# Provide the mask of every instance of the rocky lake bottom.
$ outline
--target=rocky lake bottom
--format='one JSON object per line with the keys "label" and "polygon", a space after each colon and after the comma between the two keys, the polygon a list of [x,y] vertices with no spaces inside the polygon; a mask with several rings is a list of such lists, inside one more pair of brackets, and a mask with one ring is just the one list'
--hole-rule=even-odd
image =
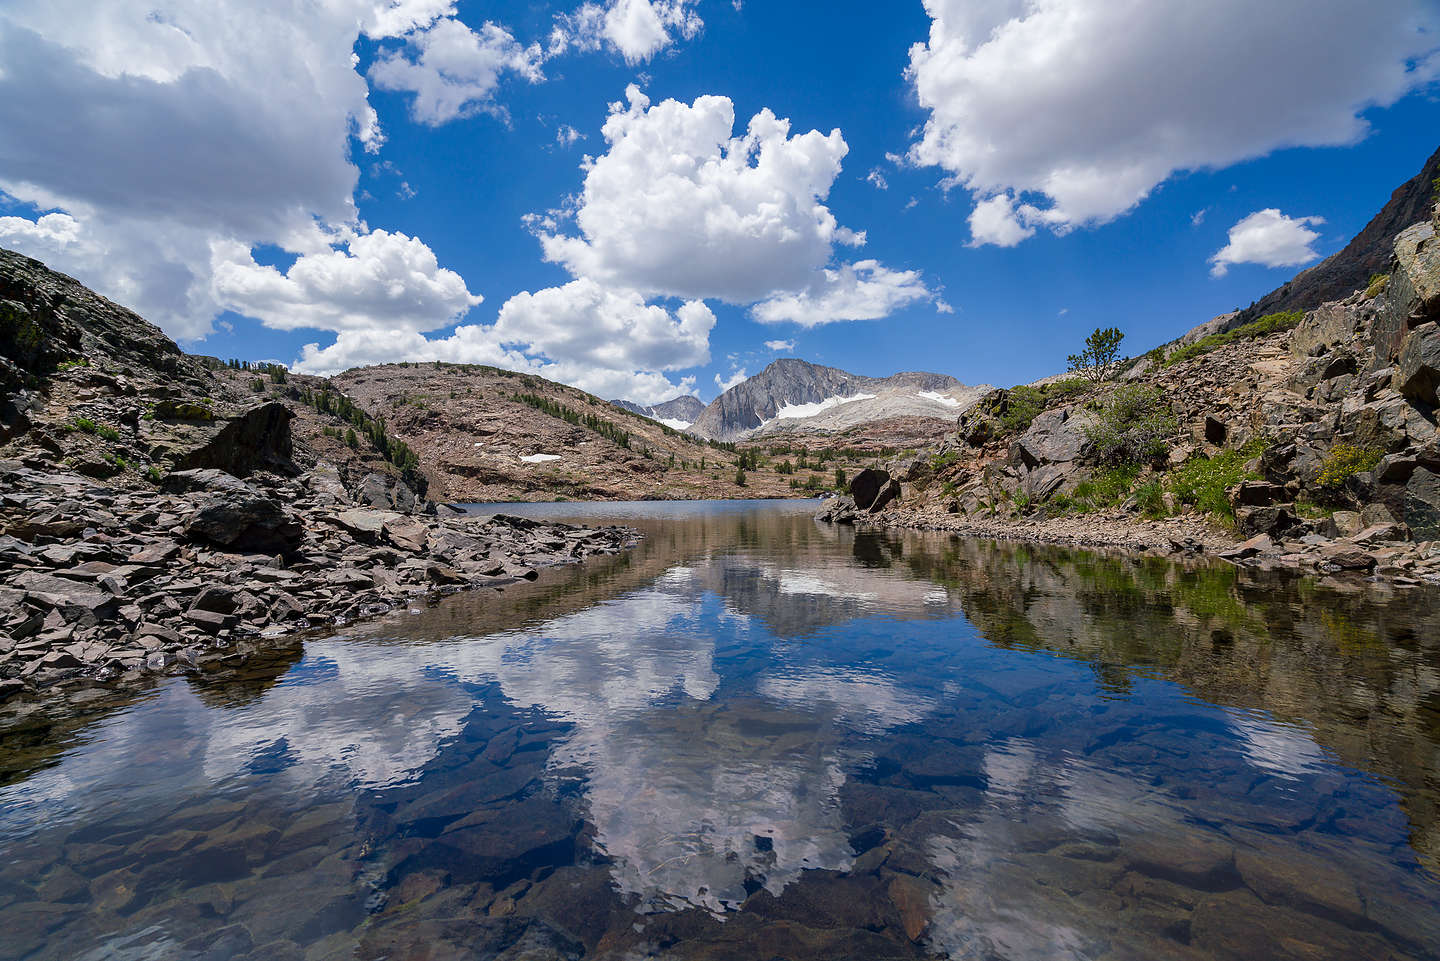
{"label": "rocky lake bottom", "polygon": [[144,693],[93,693],[67,714],[0,729],[0,958],[129,961],[551,959],[1440,959],[1440,592],[1128,555],[816,524],[813,502],[505,505],[505,512],[638,528],[646,536],[632,551],[542,573],[501,593],[463,594],[333,634],[285,641],[240,667],[156,680]]}

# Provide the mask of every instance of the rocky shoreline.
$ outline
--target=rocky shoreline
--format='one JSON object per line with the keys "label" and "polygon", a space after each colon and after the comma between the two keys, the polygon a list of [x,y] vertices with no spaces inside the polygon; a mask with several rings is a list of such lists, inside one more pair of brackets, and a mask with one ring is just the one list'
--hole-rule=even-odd
{"label": "rocky shoreline", "polygon": [[159,490],[117,488],[47,463],[0,462],[0,702],[97,683],[119,688],[152,676],[239,665],[260,650],[300,631],[331,628],[409,608],[444,594],[481,588],[496,589],[537,577],[539,568],[619,553],[636,542],[639,533],[622,527],[586,528],[509,516],[471,517],[442,507],[415,514],[356,505],[333,476],[317,470],[293,479],[258,472],[243,480],[214,468],[168,474]]}
{"label": "rocky shoreline", "polygon": [[1399,537],[1394,525],[1374,524],[1335,538],[1311,533],[1297,539],[1274,538],[1263,533],[1244,540],[1194,515],[1147,520],[1119,510],[1089,515],[1046,518],[979,518],[895,505],[875,514],[856,510],[839,497],[819,513],[822,520],[872,527],[947,532],[963,537],[1000,541],[1118,550],[1160,556],[1183,557],[1207,556],[1239,566],[1291,571],[1305,575],[1362,577],[1399,587],[1440,586],[1440,542],[1413,542]]}

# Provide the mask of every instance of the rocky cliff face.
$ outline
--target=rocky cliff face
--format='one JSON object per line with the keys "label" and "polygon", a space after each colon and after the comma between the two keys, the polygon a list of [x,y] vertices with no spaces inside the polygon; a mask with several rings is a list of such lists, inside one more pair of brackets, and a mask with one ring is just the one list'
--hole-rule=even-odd
{"label": "rocky cliff face", "polygon": [[138,683],[146,674],[212,671],[239,664],[283,634],[380,615],[434,592],[496,586],[536,577],[536,567],[619,551],[628,535],[502,518],[477,523],[428,503],[413,452],[326,381],[187,356],[154,326],[35,261],[0,250],[0,565],[0,703],[50,689],[73,689],[85,680]]}
{"label": "rocky cliff face", "polygon": [[660,422],[675,429],[686,429],[695,422],[706,406],[699,398],[693,395],[682,395],[656,405],[641,405],[631,401],[620,399],[611,400],[611,403],[623,409]]}
{"label": "rocky cliff face", "polygon": [[692,430],[704,437],[731,441],[780,432],[833,432],[872,422],[908,417],[928,417],[948,421],[982,391],[967,387],[948,375],[910,371],[883,378],[866,377],[796,359],[782,359],[716,398],[692,425]]}
{"label": "rocky cliff face", "polygon": [[[1440,241],[1430,217],[1393,237],[1386,279],[1307,311],[1297,323],[1283,319],[1225,330],[1210,324],[1161,362],[1138,369],[1128,382],[1092,388],[997,391],[961,418],[959,433],[930,451],[889,466],[907,485],[906,507],[962,518],[1010,518],[1027,523],[1071,515],[1192,516],[1196,524],[1229,523],[1249,542],[1232,557],[1245,562],[1302,564],[1326,571],[1378,571],[1399,580],[1440,580],[1440,264]],[[1136,425],[1106,415],[1121,396],[1134,391],[1164,416],[1155,421],[1155,448],[1121,470],[1104,458],[1105,446]]]}
{"label": "rocky cliff face", "polygon": [[1373,275],[1387,272],[1393,253],[1394,240],[1402,230],[1430,218],[1435,198],[1435,180],[1440,177],[1440,149],[1436,149],[1417,175],[1396,189],[1387,204],[1345,248],[1268,294],[1240,313],[1227,318],[1226,327],[1236,327],[1275,312],[1312,309],[1326,302],[1342,299],[1355,290],[1366,286]]}

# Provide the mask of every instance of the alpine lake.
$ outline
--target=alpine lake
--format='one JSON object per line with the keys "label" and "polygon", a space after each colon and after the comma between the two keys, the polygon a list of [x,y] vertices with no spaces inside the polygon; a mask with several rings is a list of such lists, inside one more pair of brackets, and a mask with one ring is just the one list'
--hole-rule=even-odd
{"label": "alpine lake", "polygon": [[60,712],[0,728],[0,958],[69,961],[398,961],[604,959],[1227,959],[1440,959],[1440,593],[1345,579],[1322,581],[1194,562],[818,525],[810,502],[476,505],[475,510],[638,527],[646,537],[622,556],[545,571],[534,584],[457,596],[340,631],[286,641],[238,671],[164,679],[140,694],[92,691]]}

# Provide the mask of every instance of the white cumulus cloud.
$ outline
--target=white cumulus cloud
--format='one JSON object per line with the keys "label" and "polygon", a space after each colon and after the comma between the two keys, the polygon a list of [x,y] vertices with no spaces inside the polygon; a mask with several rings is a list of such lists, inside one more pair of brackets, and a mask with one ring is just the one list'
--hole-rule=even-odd
{"label": "white cumulus cloud", "polygon": [[550,43],[550,54],[558,54],[573,46],[581,50],[614,49],[630,64],[648,60],[677,38],[691,39],[703,28],[703,22],[694,10],[695,0],[609,0],[605,3],[587,2],[571,14],[557,17]]}
{"label": "white cumulus cloud", "polygon": [[1012,245],[1044,226],[1059,232],[1108,221],[1131,209],[1176,171],[1222,167],[1284,147],[1352,144],[1368,132],[1361,111],[1390,104],[1440,73],[1440,10],[1429,0],[1272,0],[1261,5],[1242,0],[990,0],[923,0],[932,22],[928,39],[911,47],[908,75],[928,119],[908,158],[913,163],[940,167],[980,199],[971,223],[974,242]]}
{"label": "white cumulus cloud", "polygon": [[794,322],[806,328],[834,322],[879,319],[918,301],[936,300],[925,285],[919,271],[897,271],[886,268],[874,260],[866,260],[823,271],[812,286],[799,292],[777,296],[753,306],[750,314],[764,323]]}
{"label": "white cumulus cloud", "polygon": [[[402,359],[489,364],[532,373],[576,386],[600,396],[624,396],[642,403],[657,403],[694,388],[694,378],[671,379],[665,373],[709,363],[709,335],[716,317],[703,302],[687,302],[672,311],[646,302],[639,294],[605,288],[586,278],[562,286],[517,294],[503,305],[494,324],[462,324],[449,337],[427,338],[416,325],[380,318],[341,331],[334,344],[322,349],[318,343],[306,346],[294,369],[310,373],[331,373],[353,367]],[[444,323],[421,325],[426,330]]]}
{"label": "white cumulus cloud", "polygon": [[[298,255],[325,254],[338,239],[365,234],[354,200],[359,174],[351,149],[378,149],[383,139],[365,78],[356,72],[353,48],[363,28],[378,37],[430,22],[450,5],[422,0],[344,0],[299,4],[282,0],[170,0],[160,9],[150,0],[12,0],[0,12],[0,190],[43,213],[26,226],[7,224],[7,241],[136,310],[177,338],[204,338],[223,307],[211,272],[214,249],[272,244]],[[55,234],[53,216],[69,217],[63,239]]]}
{"label": "white cumulus cloud", "polygon": [[513,73],[533,83],[542,80],[543,52],[538,44],[521,45],[506,28],[487,21],[478,31],[452,17],[444,17],[424,29],[408,34],[404,47],[384,50],[370,69],[369,76],[379,89],[412,93],[411,116],[417,122],[435,126],[479,111],[502,112],[492,99],[504,73]]}
{"label": "white cumulus cloud", "polygon": [[796,341],[792,339],[790,340],[768,340],[764,342],[764,346],[769,350],[775,352],[789,352],[794,350]]}
{"label": "white cumulus cloud", "polygon": [[502,307],[494,330],[505,343],[520,342],[529,343],[551,360],[582,361],[597,367],[675,370],[709,363],[708,337],[716,319],[710,308],[700,301],[686,302],[672,313],[659,305],[646,305],[638,294],[605,288],[586,277],[560,287],[516,294]]}
{"label": "white cumulus cloud", "polygon": [[461,275],[439,266],[435,254],[424,243],[407,235],[378,229],[349,240],[343,248],[303,255],[283,274],[274,267],[257,265],[246,245],[235,243],[217,244],[213,267],[215,288],[223,305],[278,330],[309,328],[334,331],[359,330],[372,328],[430,330],[450,325],[483,299],[469,292]]}
{"label": "white cumulus cloud", "polygon": [[1313,245],[1321,236],[1309,226],[1324,224],[1324,218],[1314,216],[1293,218],[1272,207],[1247,215],[1228,230],[1228,244],[1210,258],[1212,276],[1224,276],[1232,264],[1257,264],[1269,267],[1290,267],[1304,265],[1320,258]]}
{"label": "white cumulus cloud", "polygon": [[14,216],[0,217],[0,242],[15,247],[36,247],[49,252],[60,251],[77,240],[80,233],[80,223],[70,216],[62,213],[52,213],[40,217],[34,221]]}
{"label": "white cumulus cloud", "polygon": [[727,391],[748,379],[748,374],[744,368],[733,369],[730,378],[723,378],[718,373],[714,377],[714,382],[721,393]]}
{"label": "white cumulus cloud", "polygon": [[610,149],[589,161],[576,215],[580,236],[541,233],[545,255],[577,275],[649,293],[750,303],[779,290],[799,289],[829,261],[838,225],[824,201],[848,149],[839,130],[790,136],[789,123],[765,109],[751,118],[744,136],[732,137],[735,118],[733,103],[724,96],[701,96],[690,106],[671,99],[655,105],[633,84],[626,91],[628,104],[614,104],[602,131]]}
{"label": "white cumulus cloud", "polygon": [[925,287],[917,273],[888,271],[873,261],[831,266],[836,246],[863,246],[866,234],[840,225],[825,202],[848,148],[839,130],[791,135],[790,123],[764,108],[750,119],[742,136],[734,136],[734,104],[724,96],[701,96],[688,105],[671,99],[655,104],[633,84],[626,91],[627,102],[614,104],[602,131],[610,149],[598,158],[586,158],[584,183],[574,214],[579,236],[541,225],[538,232],[546,257],[565,266],[573,274],[649,295],[696,299],[713,298],[742,305],[779,298],[765,316],[781,321],[784,302],[804,303],[791,312],[813,318],[815,297],[822,297],[834,320],[873,316],[883,288],[892,289],[891,302],[902,305]]}

